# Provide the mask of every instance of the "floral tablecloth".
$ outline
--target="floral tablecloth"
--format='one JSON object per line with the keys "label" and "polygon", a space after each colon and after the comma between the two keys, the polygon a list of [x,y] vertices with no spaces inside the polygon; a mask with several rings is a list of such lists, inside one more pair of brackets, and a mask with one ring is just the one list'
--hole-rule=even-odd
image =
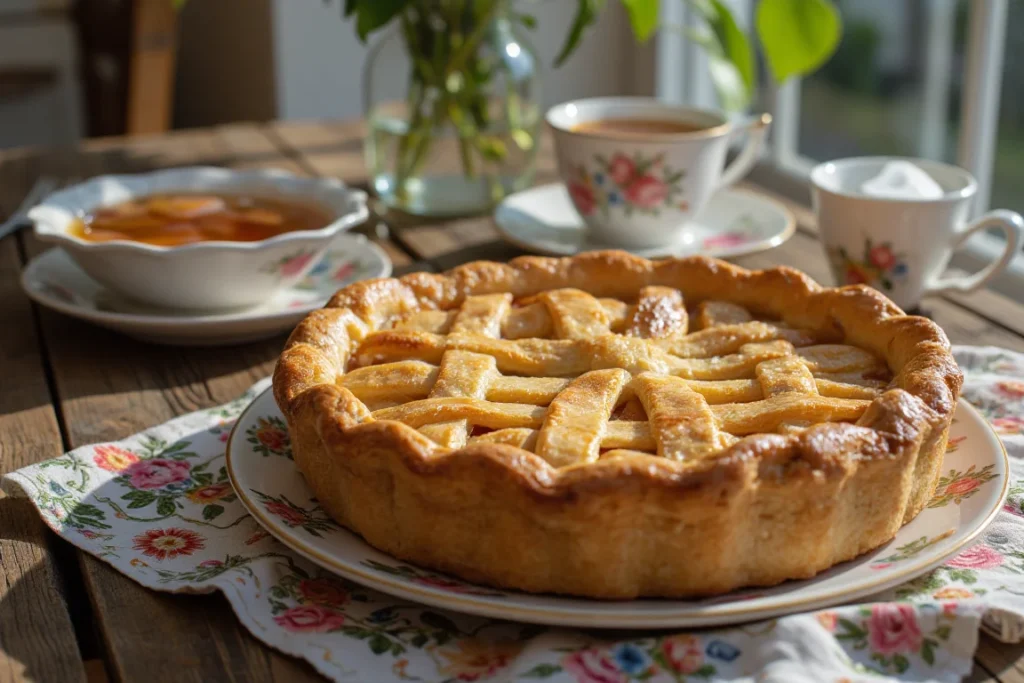
{"label": "floral tablecloth", "polygon": [[[89,446],[8,475],[2,484],[7,493],[30,496],[46,523],[63,538],[150,589],[179,592],[224,592],[243,625],[256,637],[275,648],[306,659],[324,675],[338,681],[574,681],[582,683],[626,683],[630,681],[752,681],[807,682],[872,680],[957,681],[969,672],[980,626],[1011,642],[1022,638],[1024,627],[1024,355],[993,348],[960,347],[955,352],[966,376],[964,396],[991,420],[1010,452],[1013,482],[1005,509],[980,542],[929,574],[859,604],[729,628],[679,633],[585,632],[495,621],[437,610],[399,600],[340,578],[294,555],[260,528],[237,500],[227,480],[223,449],[234,419],[268,381],[260,382],[242,397],[226,405],[188,415],[119,442]],[[283,424],[267,423],[245,435],[255,447],[277,453],[290,448]],[[967,495],[981,483],[967,476],[948,483],[938,495]],[[298,514],[282,502],[281,514]]]}

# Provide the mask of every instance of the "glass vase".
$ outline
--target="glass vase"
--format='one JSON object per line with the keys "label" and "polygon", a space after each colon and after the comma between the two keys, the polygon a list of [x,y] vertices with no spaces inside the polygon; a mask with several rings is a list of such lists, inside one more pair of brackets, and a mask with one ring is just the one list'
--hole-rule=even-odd
{"label": "glass vase", "polygon": [[416,216],[435,217],[467,215],[486,211],[507,194],[531,185],[541,120],[537,55],[509,16],[507,0],[426,0],[414,3],[370,50],[364,72],[364,99],[369,127],[365,152],[374,193],[390,208]]}

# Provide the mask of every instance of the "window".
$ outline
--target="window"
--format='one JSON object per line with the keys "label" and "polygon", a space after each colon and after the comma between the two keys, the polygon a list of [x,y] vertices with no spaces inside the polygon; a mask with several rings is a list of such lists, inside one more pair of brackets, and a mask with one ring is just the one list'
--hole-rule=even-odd
{"label": "window", "polygon": [[[808,78],[776,88],[762,87],[757,106],[775,114],[774,132],[764,166],[802,182],[806,195],[806,178],[811,166],[822,160],[861,155],[891,155],[924,157],[955,163],[971,171],[980,183],[974,214],[996,207],[1024,212],[1024,90],[1024,14],[1024,3],[992,0],[835,0],[844,22],[843,42],[828,64]],[[701,53],[676,34],[664,31],[658,39],[658,96],[702,106],[716,106]],[[970,271],[991,260],[991,254],[1001,251],[1002,237],[984,235],[973,238],[953,263]],[[995,287],[1017,298],[1024,297],[1024,254]],[[664,23],[687,24],[694,21],[678,0],[663,0]],[[741,25],[750,26],[755,0],[727,0]]]}

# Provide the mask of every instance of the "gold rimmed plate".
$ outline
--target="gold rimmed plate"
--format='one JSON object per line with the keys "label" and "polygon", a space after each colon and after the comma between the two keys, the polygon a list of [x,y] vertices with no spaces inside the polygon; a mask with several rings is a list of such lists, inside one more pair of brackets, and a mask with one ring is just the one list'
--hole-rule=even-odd
{"label": "gold rimmed plate", "polygon": [[470,583],[406,563],[374,549],[359,536],[335,523],[319,506],[291,458],[290,447],[280,439],[283,418],[269,390],[257,397],[240,417],[229,440],[226,468],[241,502],[266,530],[300,555],[351,580],[401,598],[451,610],[510,620],[568,626],[615,628],[682,628],[745,622],[821,608],[869,596],[912,579],[936,567],[966,547],[987,527],[1001,508],[1009,480],[1007,455],[994,431],[974,408],[961,400],[955,415],[938,490],[926,509],[885,546],[806,580],[787,582],[776,587],[744,590],[704,600],[647,599],[624,601],[604,601],[503,590]]}

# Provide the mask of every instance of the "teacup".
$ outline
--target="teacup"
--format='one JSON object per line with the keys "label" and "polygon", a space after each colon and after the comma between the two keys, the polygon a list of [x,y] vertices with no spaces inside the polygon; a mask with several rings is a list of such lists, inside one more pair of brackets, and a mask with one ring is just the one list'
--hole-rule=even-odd
{"label": "teacup", "polygon": [[[723,113],[664,103],[652,98],[616,97],[575,100],[554,106],[545,117],[553,131],[559,171],[574,204],[587,226],[591,243],[632,248],[663,246],[686,238],[687,224],[706,204],[714,192],[739,180],[755,164],[771,118],[767,113],[736,126]],[[749,135],[737,158],[726,168],[726,157],[730,140],[743,131]],[[622,121],[623,126],[604,125]]]}
{"label": "teacup", "polygon": [[[924,296],[950,290],[971,291],[980,287],[1001,271],[1020,250],[1024,232],[1024,219],[1017,213],[1006,210],[992,211],[969,223],[967,218],[971,202],[977,191],[977,183],[971,174],[956,166],[930,160],[887,157],[860,157],[822,163],[812,170],[813,200],[820,232],[837,284],[867,284],[879,290],[905,310],[915,308]],[[907,160],[925,172],[942,188],[935,198],[900,198],[867,194],[862,189],[865,182],[879,177],[888,163]],[[1005,233],[1006,244],[1000,257],[977,273],[964,276],[942,276],[953,253],[975,233],[994,228]]]}

